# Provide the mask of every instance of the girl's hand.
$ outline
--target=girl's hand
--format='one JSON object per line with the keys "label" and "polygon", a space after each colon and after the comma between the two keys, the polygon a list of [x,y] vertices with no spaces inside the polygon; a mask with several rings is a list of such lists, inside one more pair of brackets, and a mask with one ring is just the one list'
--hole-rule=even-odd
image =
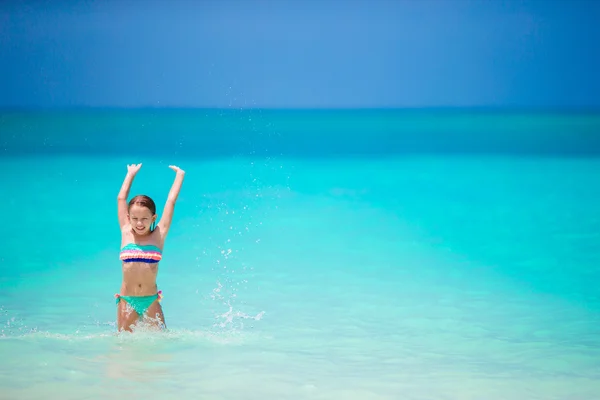
{"label": "girl's hand", "polygon": [[142,165],[141,163],[139,164],[135,164],[127,165],[128,174],[135,176],[141,167]]}
{"label": "girl's hand", "polygon": [[184,171],[180,168],[176,166],[172,165],[171,165],[168,167],[177,173],[177,174],[181,174],[181,175],[185,174],[185,171]]}

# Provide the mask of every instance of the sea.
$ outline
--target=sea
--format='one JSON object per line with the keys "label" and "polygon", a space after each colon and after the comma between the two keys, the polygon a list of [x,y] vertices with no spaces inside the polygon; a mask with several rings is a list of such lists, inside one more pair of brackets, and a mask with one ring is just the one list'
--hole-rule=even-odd
{"label": "sea", "polygon": [[[13,109],[0,111],[0,360],[0,400],[58,399],[290,399],[589,400],[600,399],[600,112],[564,110],[410,109],[323,110],[229,109]],[[115,297],[121,285],[120,244],[116,196],[131,163],[143,163],[130,193],[150,195],[157,203],[159,218],[174,177],[170,164],[187,171],[157,278],[168,329],[156,333],[141,326],[132,333],[117,333]]]}

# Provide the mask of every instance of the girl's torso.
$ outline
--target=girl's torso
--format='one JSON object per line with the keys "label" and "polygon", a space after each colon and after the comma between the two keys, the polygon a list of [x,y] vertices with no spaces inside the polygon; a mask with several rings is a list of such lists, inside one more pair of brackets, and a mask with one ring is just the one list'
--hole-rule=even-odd
{"label": "girl's torso", "polygon": [[143,237],[136,237],[131,231],[130,227],[125,227],[122,233],[122,238],[120,256],[122,263],[123,280],[120,295],[139,296],[144,296],[156,294],[157,290],[156,280],[158,271],[158,265],[162,257],[162,243],[160,243],[158,232],[154,231],[150,235]]}

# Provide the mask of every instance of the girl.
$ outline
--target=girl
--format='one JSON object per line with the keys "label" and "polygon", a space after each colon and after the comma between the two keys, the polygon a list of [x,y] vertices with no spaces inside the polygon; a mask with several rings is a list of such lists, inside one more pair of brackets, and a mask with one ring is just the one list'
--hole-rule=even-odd
{"label": "girl", "polygon": [[157,288],[156,280],[158,269],[158,264],[162,257],[162,252],[167,234],[171,224],[175,204],[183,182],[185,172],[176,166],[168,166],[177,173],[174,182],[168,196],[161,219],[155,224],[157,216],[155,203],[152,199],[144,195],[135,196],[127,203],[130,188],[134,178],[143,164],[127,165],[128,171],[118,196],[118,217],[121,230],[121,254],[123,278],[120,293],[115,295],[117,304],[117,323],[119,331],[126,330],[131,332],[136,322],[142,320],[152,326],[159,328],[166,326],[160,302],[162,293]]}

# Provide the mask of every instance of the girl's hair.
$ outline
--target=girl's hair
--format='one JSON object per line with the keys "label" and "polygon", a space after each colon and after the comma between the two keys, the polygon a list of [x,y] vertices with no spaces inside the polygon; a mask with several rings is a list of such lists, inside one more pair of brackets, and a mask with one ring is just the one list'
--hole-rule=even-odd
{"label": "girl's hair", "polygon": [[[156,214],[156,206],[153,200],[149,197],[145,195],[137,195],[130,200],[128,207],[129,210],[134,204],[149,209],[153,216]],[[154,222],[150,229],[151,233],[155,228],[156,222]]]}

